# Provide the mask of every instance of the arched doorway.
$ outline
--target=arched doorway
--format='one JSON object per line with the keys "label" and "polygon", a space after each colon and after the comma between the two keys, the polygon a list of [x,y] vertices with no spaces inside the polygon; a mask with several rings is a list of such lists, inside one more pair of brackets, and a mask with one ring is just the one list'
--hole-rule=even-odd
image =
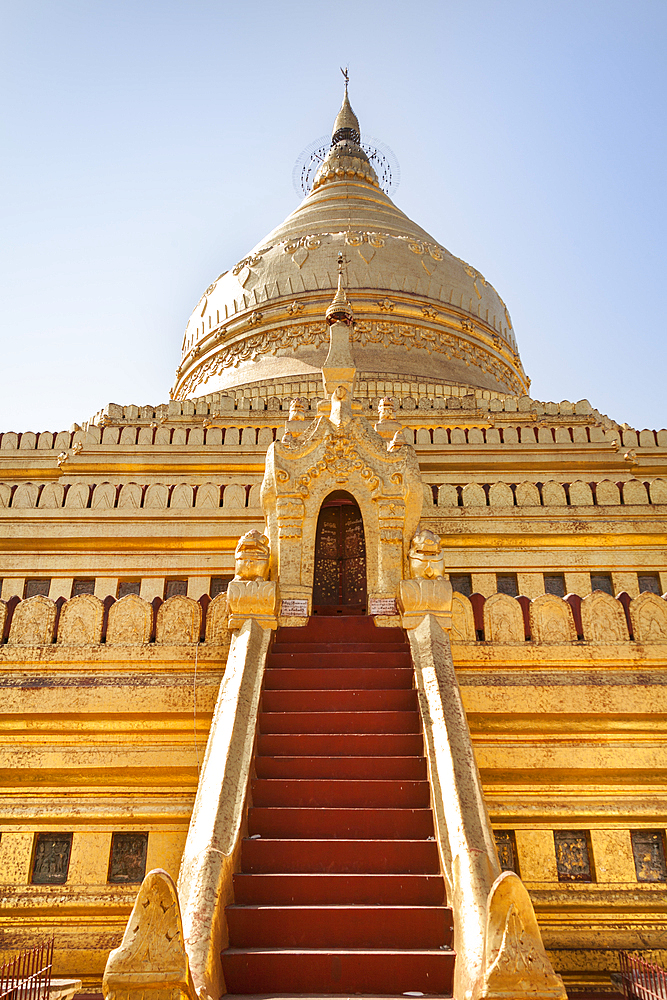
{"label": "arched doorway", "polygon": [[362,615],[366,613],[367,596],[365,539],[363,521],[359,506],[352,495],[345,491],[335,491],[326,498],[320,510],[317,525],[315,545],[313,596],[313,614],[333,615],[337,614]]}

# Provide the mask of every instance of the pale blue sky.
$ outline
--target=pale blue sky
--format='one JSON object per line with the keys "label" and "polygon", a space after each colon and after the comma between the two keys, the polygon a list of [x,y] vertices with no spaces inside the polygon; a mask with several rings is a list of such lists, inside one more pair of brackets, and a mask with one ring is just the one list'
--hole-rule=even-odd
{"label": "pale blue sky", "polygon": [[350,64],[352,103],[364,130],[392,147],[402,167],[395,203],[451,251],[474,265],[494,284],[509,306],[533,397],[546,400],[587,398],[604,413],[640,428],[667,425],[665,319],[667,259],[665,213],[667,14],[666,0],[414,0],[245,3],[151,0],[3,0],[0,5],[2,215],[0,317],[3,358],[0,430],[57,429],[85,419],[108,402],[154,404],[167,400],[188,315],[209,282],[239,259],[297,205],[291,169],[302,148],[329,130],[342,96],[339,65]]}

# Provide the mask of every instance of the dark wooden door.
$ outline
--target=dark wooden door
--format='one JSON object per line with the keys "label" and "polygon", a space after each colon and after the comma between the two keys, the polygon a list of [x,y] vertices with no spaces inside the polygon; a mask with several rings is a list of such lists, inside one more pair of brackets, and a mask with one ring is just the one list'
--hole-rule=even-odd
{"label": "dark wooden door", "polygon": [[325,501],[318,519],[315,549],[313,602],[314,608],[344,609],[364,613],[366,606],[366,555],[363,522],[359,508],[355,501],[351,498]]}

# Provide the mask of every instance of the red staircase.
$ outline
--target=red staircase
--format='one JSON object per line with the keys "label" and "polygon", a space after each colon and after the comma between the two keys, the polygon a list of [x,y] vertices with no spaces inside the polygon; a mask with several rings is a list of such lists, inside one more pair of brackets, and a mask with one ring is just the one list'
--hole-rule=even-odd
{"label": "red staircase", "polygon": [[226,908],[230,945],[221,955],[229,994],[421,994],[451,997],[454,960],[451,910],[446,905],[434,833],[420,721],[409,649],[401,630],[377,628],[369,617],[311,618],[306,628],[280,628],[268,658],[260,709],[258,741],[247,838],[242,843],[242,872],[234,876],[235,903]]}

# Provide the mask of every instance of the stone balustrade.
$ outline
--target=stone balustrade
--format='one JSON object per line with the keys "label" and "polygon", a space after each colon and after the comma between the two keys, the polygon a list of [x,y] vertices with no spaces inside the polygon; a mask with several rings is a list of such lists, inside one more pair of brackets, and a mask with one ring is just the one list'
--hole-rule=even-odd
{"label": "stone balustrade", "polygon": [[[260,484],[231,483],[223,485],[210,482],[196,485],[187,483],[167,484],[110,483],[92,484],[77,482],[71,484],[23,482],[18,484],[0,483],[0,508],[53,510],[62,508],[73,509],[200,509],[222,509],[226,511],[260,508]],[[438,510],[457,507],[506,509],[511,507],[532,508],[643,506],[667,504],[667,479],[658,478],[648,481],[633,479],[618,483],[607,480],[596,482],[573,481],[564,483],[555,481],[507,483],[424,484],[425,514],[436,516]]]}
{"label": "stone balustrade", "polygon": [[108,509],[143,510],[176,509],[221,509],[228,511],[260,508],[260,484],[245,485],[240,483],[225,484],[205,483],[197,485],[182,483],[171,485],[156,483],[145,485],[134,483],[117,484],[107,482],[99,484],[77,483],[72,484],[23,482],[13,486],[0,482],[0,507],[10,507],[16,511],[37,508],[41,510],[66,509],[95,509],[101,512]]}
{"label": "stone balustrade", "polygon": [[108,646],[142,646],[152,643],[159,645],[187,645],[204,641],[209,644],[224,645],[229,643],[227,596],[221,593],[211,600],[207,596],[197,601],[184,596],[174,596],[162,602],[159,598],[150,603],[135,595],[128,595],[118,600],[107,598],[104,602],[92,595],[82,594],[65,601],[53,601],[43,596],[36,596],[20,601],[13,599],[8,602],[0,601],[0,635],[7,646],[59,645],[81,647],[104,643]]}
{"label": "stone balustrade", "polygon": [[477,593],[470,598],[454,591],[452,606],[452,626],[451,637],[453,642],[484,642],[510,644],[529,642],[555,644],[579,642],[607,645],[622,643],[667,643],[667,595],[661,597],[647,591],[632,599],[625,593],[615,598],[600,591],[594,591],[583,598],[570,593],[564,599],[547,593],[533,599],[497,593],[485,598]]}
{"label": "stone balustrade", "polygon": [[429,484],[430,493],[425,490],[425,502],[432,500],[433,508],[430,516],[436,516],[439,508],[463,507],[468,508],[490,507],[499,509],[513,507],[531,508],[585,507],[639,506],[667,504],[667,479],[657,478],[649,481],[633,479],[618,483],[607,480],[596,482],[573,481],[567,482],[548,481],[543,483],[526,482],[512,483],[498,482],[490,483],[470,483],[462,485],[444,484]]}
{"label": "stone balustrade", "polygon": [[[182,596],[148,602],[135,595],[103,601],[91,595],[78,595],[67,601],[56,601],[40,596],[0,603],[0,634],[7,646],[35,646],[59,644],[63,646],[116,645],[180,645],[200,642],[221,645],[229,642],[227,595],[221,594],[211,600],[206,597],[198,601]],[[476,594],[469,598],[455,591],[452,604],[452,641],[502,644],[545,643],[550,644],[589,643],[608,646],[620,643],[667,643],[667,598],[646,592],[633,599],[624,593],[615,598],[598,590],[583,598],[573,595],[561,598],[546,593],[532,600],[526,597],[515,598],[499,593],[486,597]]]}
{"label": "stone balustrade", "polygon": [[[101,427],[90,423],[87,429],[56,432],[5,432],[0,435],[0,453],[16,451],[32,453],[38,458],[45,452],[63,453],[73,449],[74,454],[98,447],[120,446],[132,448],[170,447],[205,448],[256,448],[263,452],[283,432],[283,422],[238,425],[238,415],[216,418],[216,426],[207,427],[172,424],[112,424]],[[613,446],[618,450],[622,448],[645,449],[667,448],[667,430],[622,430],[590,423],[552,424],[541,420],[538,424],[504,422],[496,426],[451,426],[453,418],[439,423],[430,415],[397,409],[397,417],[405,423],[404,436],[419,449],[468,446],[559,446],[555,450],[570,446]],[[225,420],[233,421],[228,427]]]}

